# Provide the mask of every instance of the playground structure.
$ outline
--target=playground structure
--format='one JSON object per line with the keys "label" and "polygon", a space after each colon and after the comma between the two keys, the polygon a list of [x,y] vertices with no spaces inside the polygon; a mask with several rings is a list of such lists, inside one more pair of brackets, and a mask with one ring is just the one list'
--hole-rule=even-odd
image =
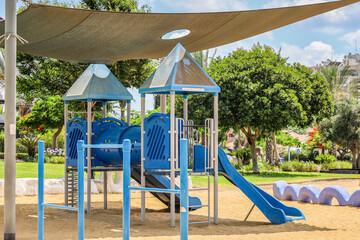
{"label": "playground structure", "polygon": [[[114,118],[107,118],[103,110],[103,118],[91,124],[91,101],[105,101],[111,99],[121,99],[125,97],[113,93],[116,87],[110,88],[102,87],[102,97],[96,96],[91,96],[91,86],[99,86],[96,82],[90,83],[93,79],[99,81],[99,76],[103,76],[101,86],[109,85],[106,81],[106,76],[112,76],[109,70],[102,70],[108,74],[101,74],[97,72],[98,65],[89,65],[93,74],[84,74],[88,76],[97,75],[89,80],[82,75],[64,97],[65,103],[65,112],[68,116],[67,104],[69,100],[86,100],[88,104],[87,121],[81,118],[72,118],[69,122],[66,118],[66,173],[71,172],[67,185],[74,188],[73,173],[76,168],[76,142],[80,140],[87,141],[87,144],[119,144],[126,139],[131,139],[131,177],[141,184],[141,214],[141,221],[145,222],[145,194],[147,190],[170,208],[170,226],[175,227],[175,210],[180,204],[180,195],[176,193],[179,189],[175,184],[175,178],[181,168],[179,141],[182,138],[188,139],[188,161],[189,175],[207,175],[209,187],[191,190],[208,191],[207,204],[203,204],[197,197],[189,197],[188,210],[194,210],[204,207],[208,207],[208,215],[206,221],[194,222],[188,224],[203,223],[210,224],[211,215],[210,210],[210,203],[214,206],[213,218],[216,225],[218,221],[218,173],[222,174],[231,182],[245,193],[254,204],[247,217],[256,205],[273,224],[280,224],[290,221],[305,219],[301,211],[295,208],[286,206],[259,188],[244,179],[230,163],[224,151],[218,147],[218,94],[221,90],[215,83],[179,43],[163,61],[156,70],[140,88],[141,98],[141,126],[130,126],[129,112],[128,108],[128,124]],[[87,213],[90,214],[91,206],[91,188],[90,179],[92,171],[121,171],[123,167],[123,153],[118,149],[98,148],[94,149],[88,148],[86,169],[88,174],[87,195]],[[206,120],[203,125],[194,125],[193,121],[188,118],[188,95],[212,93],[214,97],[214,118]],[[145,94],[160,94],[161,113],[155,113],[145,118]],[[175,117],[175,94],[183,95],[183,118]],[[201,128],[205,131],[205,146],[199,145],[199,132]],[[214,175],[213,204],[210,193],[210,175]],[[170,114],[166,114],[166,98],[168,94],[170,99]],[[106,191],[104,191],[104,208],[106,208]],[[73,91],[80,87],[86,90],[80,91]],[[127,93],[121,84],[121,92]],[[152,191],[153,187],[163,191]],[[82,82],[86,82],[86,87],[82,86]],[[104,189],[106,190],[106,181],[104,181]],[[103,96],[113,96],[107,99]],[[76,205],[76,201],[69,202]],[[92,136],[91,140],[86,136]],[[109,90],[109,94],[104,93]],[[103,64],[102,68],[106,68]]]}
{"label": "playground structure", "polygon": [[301,186],[297,184],[288,184],[284,181],[281,180],[274,183],[273,186],[273,193],[276,198],[280,200],[287,200],[303,202],[308,203],[320,204],[331,205],[334,198],[337,200],[340,206],[349,206],[360,207],[360,190],[356,190],[351,196],[345,188],[338,186],[328,186],[321,190],[319,187],[313,185]]}

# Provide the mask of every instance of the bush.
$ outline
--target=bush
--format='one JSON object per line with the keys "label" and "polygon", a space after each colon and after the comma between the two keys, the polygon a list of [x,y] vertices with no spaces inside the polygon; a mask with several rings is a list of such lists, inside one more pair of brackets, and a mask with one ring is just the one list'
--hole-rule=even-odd
{"label": "bush", "polygon": [[4,131],[1,131],[0,134],[0,152],[4,152]]}
{"label": "bush", "polygon": [[316,172],[316,164],[312,163],[314,162],[304,161],[286,161],[280,167],[282,171],[293,172]]}
{"label": "bush", "polygon": [[[24,160],[25,157],[29,155],[26,153],[16,153],[16,159],[23,160]],[[4,153],[0,153],[0,159],[4,159]]]}
{"label": "bush", "polygon": [[51,157],[47,159],[45,159],[46,164],[47,163],[56,164],[64,164],[65,162],[64,157],[60,156],[53,156],[55,157]]}
{"label": "bush", "polygon": [[16,142],[16,152],[19,153],[26,153],[27,155],[27,148],[22,145],[17,141]]}
{"label": "bush", "polygon": [[336,161],[326,164],[322,164],[322,168],[321,169],[325,171],[331,169],[341,169],[352,168],[352,163],[347,161]]}
{"label": "bush", "polygon": [[322,155],[318,155],[315,159],[315,163],[320,164],[329,164],[336,161],[336,157],[332,155],[326,154],[320,154]]}
{"label": "bush", "polygon": [[35,157],[30,156],[26,156],[24,159],[24,162],[29,162],[36,163],[37,162],[37,158]]}

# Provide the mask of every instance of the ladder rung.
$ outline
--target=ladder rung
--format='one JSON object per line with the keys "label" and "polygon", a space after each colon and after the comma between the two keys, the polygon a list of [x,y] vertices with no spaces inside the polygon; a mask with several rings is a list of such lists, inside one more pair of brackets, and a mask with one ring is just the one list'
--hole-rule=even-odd
{"label": "ladder rung", "polygon": [[189,208],[200,207],[208,207],[208,205],[192,205],[194,206],[189,206]]}
{"label": "ladder rung", "polygon": [[191,188],[193,189],[189,189],[189,191],[197,191],[210,190],[209,188]]}
{"label": "ladder rung", "polygon": [[205,223],[209,224],[211,222],[207,221],[201,221],[199,222],[189,222],[189,226],[191,224],[203,224]]}

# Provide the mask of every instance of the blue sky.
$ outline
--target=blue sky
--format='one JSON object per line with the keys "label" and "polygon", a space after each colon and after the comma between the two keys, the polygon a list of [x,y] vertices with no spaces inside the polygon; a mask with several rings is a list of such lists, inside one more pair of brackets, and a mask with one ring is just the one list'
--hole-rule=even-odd
{"label": "blue sky", "polygon": [[[248,49],[257,42],[271,46],[277,50],[281,49],[281,52],[284,57],[289,57],[289,62],[299,62],[307,66],[311,66],[329,58],[333,60],[341,60],[345,54],[351,53],[360,52],[360,2],[352,5],[327,13],[269,32],[244,40],[216,48],[216,55],[224,56],[240,47]],[[150,6],[152,12],[203,12],[226,11],[251,10],[257,9],[281,7],[323,2],[328,0],[258,0],[254,1],[246,0],[183,0],[179,1],[173,0],[140,0],[140,4],[146,4]],[[5,0],[0,0],[0,16],[5,19]],[[64,0],[68,3],[72,0]],[[75,0],[71,2],[76,2],[79,0]]]}

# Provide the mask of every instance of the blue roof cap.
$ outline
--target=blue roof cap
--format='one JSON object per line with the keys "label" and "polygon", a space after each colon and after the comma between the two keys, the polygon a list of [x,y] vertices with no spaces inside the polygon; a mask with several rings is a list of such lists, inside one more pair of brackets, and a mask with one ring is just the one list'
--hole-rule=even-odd
{"label": "blue roof cap", "polygon": [[89,98],[93,101],[110,101],[129,100],[133,99],[132,95],[128,91],[108,68],[103,64],[91,64],[82,74],[75,82],[63,97],[63,100],[72,101],[87,101]]}
{"label": "blue roof cap", "polygon": [[168,94],[173,91],[177,94],[187,95],[192,94],[220,92],[220,87],[215,82],[185,49],[179,42],[175,47],[152,74],[139,89],[139,93],[164,94]]}

